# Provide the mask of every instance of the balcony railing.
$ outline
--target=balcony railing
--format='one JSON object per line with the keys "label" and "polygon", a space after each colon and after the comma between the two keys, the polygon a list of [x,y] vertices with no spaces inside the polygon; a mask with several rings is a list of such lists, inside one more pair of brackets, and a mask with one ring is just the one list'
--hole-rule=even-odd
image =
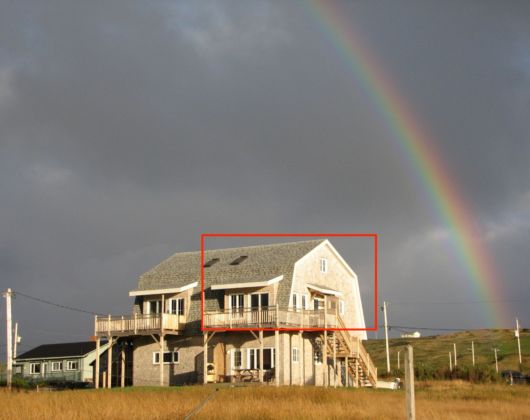
{"label": "balcony railing", "polygon": [[270,307],[252,308],[234,308],[221,311],[213,311],[205,312],[204,317],[204,327],[252,328],[273,328],[282,327],[287,328],[291,327],[302,328],[336,328],[338,325],[337,316],[335,310],[328,309],[326,314],[324,309],[316,310],[293,309],[285,310],[281,310],[276,306],[268,306]]}
{"label": "balcony railing", "polygon": [[175,332],[182,330],[185,323],[185,316],[174,314],[137,314],[125,316],[96,316],[95,321],[95,335],[100,336],[109,335],[129,335],[146,334],[163,330]]}

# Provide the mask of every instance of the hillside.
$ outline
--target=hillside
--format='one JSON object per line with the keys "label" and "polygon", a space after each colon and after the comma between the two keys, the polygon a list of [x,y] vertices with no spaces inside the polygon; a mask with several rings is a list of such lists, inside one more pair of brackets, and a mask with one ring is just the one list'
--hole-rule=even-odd
{"label": "hillside", "polygon": [[[472,365],[471,342],[474,340],[476,365],[487,365],[495,369],[494,348],[498,348],[499,371],[510,369],[519,370],[517,342],[513,330],[473,330],[441,335],[424,337],[416,339],[389,339],[391,370],[397,369],[398,351],[401,351],[401,366],[403,370],[405,349],[408,344],[413,345],[415,366],[424,366],[436,369],[449,367],[449,357],[448,353],[453,351],[453,343],[456,343],[458,362],[459,367]],[[386,368],[385,339],[367,340],[365,346],[377,367],[380,374],[385,374]],[[521,330],[522,370],[530,374],[530,329]]]}

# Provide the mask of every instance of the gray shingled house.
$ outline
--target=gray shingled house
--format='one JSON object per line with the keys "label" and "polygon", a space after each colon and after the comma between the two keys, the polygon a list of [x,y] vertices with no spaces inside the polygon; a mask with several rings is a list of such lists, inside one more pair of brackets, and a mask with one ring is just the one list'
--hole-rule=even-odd
{"label": "gray shingled house", "polygon": [[[203,263],[200,252],[184,252],[175,254],[140,276],[137,288],[128,294],[135,299],[131,315],[121,316],[95,317],[96,344],[103,338],[114,344],[125,339],[132,343],[133,385],[170,385],[213,382],[256,381],[279,384],[353,386],[376,385],[377,371],[362,344],[367,332],[329,329],[365,328],[365,324],[357,276],[327,239],[204,251]],[[201,325],[201,269],[204,273],[204,314]],[[96,369],[101,373],[100,359],[96,357]],[[117,373],[107,372],[106,377],[110,378]],[[112,345],[107,357],[112,357]],[[95,386],[99,386],[99,374]]]}

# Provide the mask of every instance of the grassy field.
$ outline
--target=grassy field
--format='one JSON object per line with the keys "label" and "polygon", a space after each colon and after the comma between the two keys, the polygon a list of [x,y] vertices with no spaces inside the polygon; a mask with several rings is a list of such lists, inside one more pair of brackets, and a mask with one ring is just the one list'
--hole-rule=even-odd
{"label": "grassy field", "polygon": [[[475,342],[475,356],[477,364],[488,366],[495,369],[495,362],[493,348],[498,348],[499,371],[510,369],[519,370],[517,341],[512,330],[475,330],[443,335],[433,336],[416,339],[390,339],[389,344],[392,370],[397,367],[397,353],[401,349],[401,363],[403,363],[404,351],[408,343],[414,347],[415,366],[425,366],[435,369],[448,368],[449,362],[448,352],[453,350],[453,343],[456,343],[459,366],[472,366],[471,349],[471,341]],[[381,373],[386,372],[385,340],[368,340],[364,345]],[[530,374],[530,330],[521,330],[521,346],[523,358],[523,371]]]}
{"label": "grassy field", "polygon": [[[194,418],[230,419],[264,419],[381,418],[396,419],[405,417],[405,391],[396,391],[365,389],[327,389],[312,387],[218,387],[191,386],[168,388],[137,388],[109,390],[87,390],[52,392],[23,391],[10,393],[4,390],[0,392],[0,419],[47,419],[68,420],[97,418],[114,419],[174,419],[183,418],[206,399],[211,397]],[[484,418],[521,419],[530,417],[530,388],[526,386],[490,385],[475,385],[458,381],[445,382],[444,381],[417,383],[416,394],[417,417],[433,419],[475,419]]]}

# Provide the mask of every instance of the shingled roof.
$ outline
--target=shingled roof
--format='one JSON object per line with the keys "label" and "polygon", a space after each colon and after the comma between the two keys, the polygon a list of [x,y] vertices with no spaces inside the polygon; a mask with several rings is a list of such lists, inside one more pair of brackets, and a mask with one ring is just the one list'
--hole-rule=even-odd
{"label": "shingled roof", "polygon": [[[211,260],[218,259],[213,265],[204,268],[205,282],[205,310],[219,310],[223,295],[222,291],[211,290],[211,285],[260,282],[267,281],[283,275],[283,280],[279,282],[278,302],[281,307],[288,307],[294,264],[313,249],[325,241],[324,239],[293,242],[222,249],[205,250],[204,263]],[[201,257],[200,251],[176,253],[139,277],[138,290],[149,290],[179,288],[198,281],[191,299],[189,331],[198,329],[193,320],[200,321],[200,293]],[[230,264],[243,255],[247,257],[238,264]]]}
{"label": "shingled roof", "polygon": [[[206,250],[204,262],[214,259],[220,259],[214,265],[204,268],[205,282],[205,288],[215,284],[244,283],[266,281],[281,275],[285,276],[292,272],[295,262],[325,240],[315,240],[275,244],[241,247],[224,249]],[[200,280],[201,258],[201,251],[177,253],[162,262],[144,274],[140,276],[138,290],[144,290],[181,287]],[[242,262],[236,265],[230,264],[242,256],[248,256]]]}
{"label": "shingled roof", "polygon": [[17,357],[17,361],[28,359],[40,359],[64,357],[81,357],[95,350],[96,344],[94,341],[87,341],[85,342],[62,343],[52,344],[45,344],[34,348],[24,353]]}

